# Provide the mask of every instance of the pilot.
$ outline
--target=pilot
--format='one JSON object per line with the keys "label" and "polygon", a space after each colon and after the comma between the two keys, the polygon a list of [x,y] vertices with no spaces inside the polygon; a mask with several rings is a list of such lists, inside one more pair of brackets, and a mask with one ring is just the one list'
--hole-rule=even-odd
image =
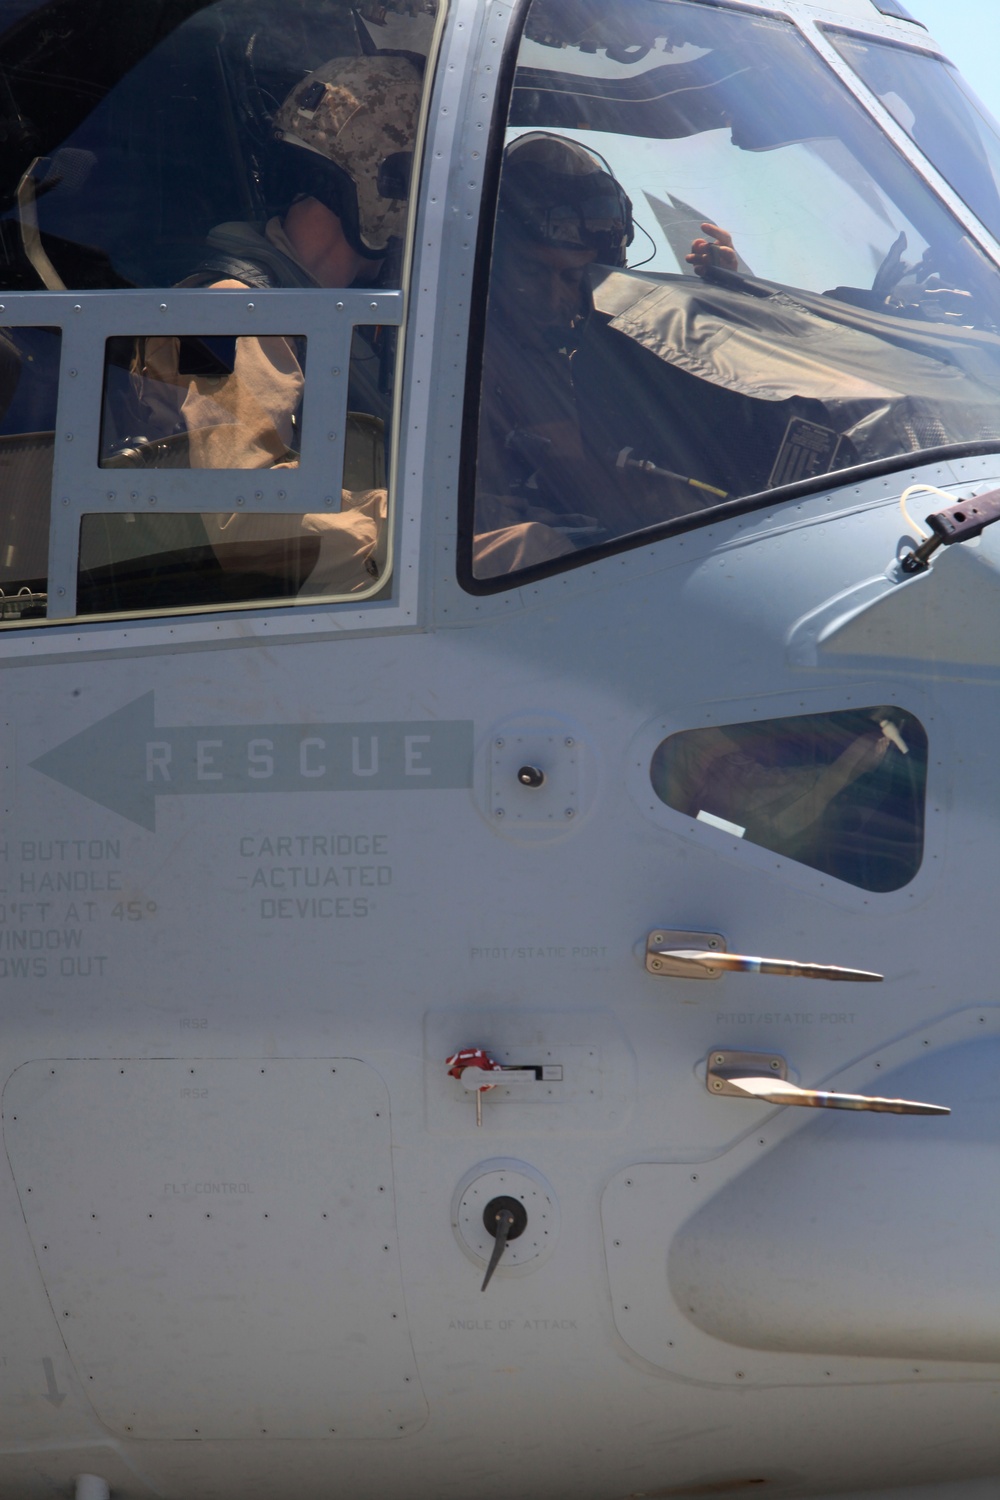
{"label": "pilot", "polygon": [[[507,571],[484,535],[505,524],[528,521],[547,527],[548,558],[555,557],[604,534],[631,529],[702,505],[706,497],[686,488],[683,496],[618,462],[638,419],[635,409],[649,399],[627,363],[623,340],[595,313],[591,288],[595,266],[623,269],[634,232],[630,200],[603,160],[582,144],[549,132],[535,131],[516,138],[505,150],[499,197],[482,382],[474,571],[482,577]],[[736,269],[737,260],[727,231],[706,223],[702,229],[714,239],[696,239],[688,259],[698,275],[714,264]],[[662,415],[657,411],[646,423],[661,443]]]}
{"label": "pilot", "polygon": [[[292,90],[273,118],[273,167],[284,188],[287,208],[261,228],[248,224],[223,224],[209,234],[206,260],[181,285],[225,289],[276,287],[345,287],[377,283],[387,256],[397,252],[405,229],[410,170],[422,92],[421,72],[407,57],[378,55],[335,58],[307,75]],[[191,467],[249,469],[297,464],[295,424],[305,384],[298,339],[279,336],[239,337],[231,373],[182,371],[177,338],[145,339],[138,373],[140,397],[155,430],[187,432]],[[221,567],[236,572],[281,570],[283,546],[297,534],[318,539],[320,555],[299,589],[304,594],[342,593],[370,587],[380,571],[386,500],[384,488],[343,493],[340,513],[301,516],[204,514],[203,520]]]}
{"label": "pilot", "polygon": [[[588,267],[594,262],[621,267],[633,233],[630,201],[603,163],[586,148],[555,134],[536,130],[513,140],[504,153],[494,241],[493,279],[489,300],[481,398],[477,534],[505,522],[530,519],[556,528],[551,545],[559,551],[573,550],[573,521],[583,530],[596,523],[580,500],[589,494],[573,361],[592,312]],[[476,571],[495,571],[486,556]]]}

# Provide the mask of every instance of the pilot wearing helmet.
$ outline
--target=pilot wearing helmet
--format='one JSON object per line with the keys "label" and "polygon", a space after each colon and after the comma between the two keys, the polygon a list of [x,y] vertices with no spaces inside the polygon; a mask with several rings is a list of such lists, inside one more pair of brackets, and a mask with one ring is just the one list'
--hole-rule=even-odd
{"label": "pilot wearing helmet", "polygon": [[295,86],[274,116],[270,166],[288,205],[281,217],[270,219],[262,234],[249,225],[223,225],[212,231],[208,241],[211,253],[186,284],[221,285],[220,279],[208,279],[213,272],[230,271],[237,286],[343,287],[374,282],[391,247],[401,242],[405,227],[410,174],[422,91],[420,72],[406,57],[379,55],[336,58],[313,71]]}
{"label": "pilot wearing helmet", "polygon": [[[623,269],[634,232],[631,201],[602,158],[581,143],[550,132],[532,130],[506,147],[500,183],[481,392],[474,563],[475,576],[490,577],[528,563],[491,548],[489,539],[504,527],[527,523],[546,528],[535,537],[547,560],[615,531],[651,524],[693,504],[689,492],[680,498],[667,483],[615,462],[650,433],[662,445],[662,411],[651,406],[648,387],[636,370],[633,348],[595,312],[591,288],[598,268]],[[736,264],[727,232],[706,224],[716,243],[697,239],[688,258],[698,275],[711,263]]]}
{"label": "pilot wearing helmet", "polygon": [[504,151],[493,251],[493,275],[488,306],[481,393],[473,572],[480,577],[497,576],[575,550],[574,520],[584,529],[597,522],[559,505],[559,495],[580,492],[569,476],[585,463],[571,362],[592,308],[587,268],[600,257],[609,264],[622,267],[632,234],[631,203],[602,161],[587,149],[558,135],[535,130],[514,140]]}
{"label": "pilot wearing helmet", "polygon": [[[208,237],[206,258],[182,285],[216,289],[342,287],[377,283],[388,256],[396,261],[405,228],[410,173],[422,92],[420,70],[405,56],[369,55],[332,59],[297,83],[273,117],[272,173],[281,184],[287,207],[261,227],[245,223],[220,224]],[[191,467],[252,469],[297,464],[296,420],[305,385],[298,339],[276,335],[238,338],[231,371],[185,370],[178,339],[147,339],[141,352],[140,397],[155,430],[186,432]],[[265,572],[279,568],[279,550],[297,534],[319,540],[319,556],[299,588],[301,593],[332,594],[370,588],[379,575],[387,492],[375,489],[343,493],[340,513],[301,516],[204,514],[203,520],[220,565],[229,572]]]}
{"label": "pilot wearing helmet", "polygon": [[525,347],[556,349],[568,346],[573,331],[587,318],[592,306],[584,268],[591,263],[623,268],[634,233],[631,201],[600,157],[575,141],[539,130],[516,138],[505,150],[495,235],[496,279],[492,296],[516,340]]}

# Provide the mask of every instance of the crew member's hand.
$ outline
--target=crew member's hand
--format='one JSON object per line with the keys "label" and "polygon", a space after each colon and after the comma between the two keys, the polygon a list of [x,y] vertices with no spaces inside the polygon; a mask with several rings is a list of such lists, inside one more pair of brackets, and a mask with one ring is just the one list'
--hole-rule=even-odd
{"label": "crew member's hand", "polygon": [[703,223],[701,227],[704,233],[713,236],[712,240],[697,238],[693,241],[690,252],[685,260],[693,266],[696,275],[704,276],[710,267],[717,266],[734,273],[738,268],[738,258],[734,248],[731,233],[727,230],[711,223]]}

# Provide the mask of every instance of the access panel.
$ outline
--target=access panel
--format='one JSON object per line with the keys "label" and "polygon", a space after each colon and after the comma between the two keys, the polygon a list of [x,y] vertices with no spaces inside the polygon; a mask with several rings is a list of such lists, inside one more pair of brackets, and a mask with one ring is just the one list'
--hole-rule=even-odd
{"label": "access panel", "polygon": [[33,1248],[76,1372],[103,1422],[121,1437],[185,1439],[390,1439],[415,1430],[426,1417],[405,1316],[396,1240],[388,1096],[380,1076],[357,1059],[194,1060],[37,1060],[13,1073],[4,1090],[4,1132]]}

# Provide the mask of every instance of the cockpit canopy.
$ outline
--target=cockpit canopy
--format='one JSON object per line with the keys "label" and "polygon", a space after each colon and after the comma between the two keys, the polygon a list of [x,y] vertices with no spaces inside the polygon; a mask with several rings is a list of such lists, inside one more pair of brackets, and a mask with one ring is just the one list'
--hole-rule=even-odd
{"label": "cockpit canopy", "polygon": [[[1000,438],[1000,280],[977,239],[932,187],[915,151],[909,161],[861,101],[868,87],[988,228],[1000,227],[1000,133],[941,58],[927,50],[708,0],[535,0],[526,18],[507,115],[507,154],[523,134],[542,132],[599,156],[631,205],[635,229],[625,268],[591,255],[588,265],[562,269],[580,278],[580,293],[559,320],[534,293],[528,252],[496,236],[486,318],[476,478],[477,512],[467,555],[470,587],[490,587],[509,570],[502,534],[513,525],[534,526],[532,549],[519,552],[516,567],[566,566],[631,537],[687,527],[827,474]],[[504,223],[506,179],[500,170],[497,225]],[[845,63],[858,74],[857,94],[845,83]]]}

